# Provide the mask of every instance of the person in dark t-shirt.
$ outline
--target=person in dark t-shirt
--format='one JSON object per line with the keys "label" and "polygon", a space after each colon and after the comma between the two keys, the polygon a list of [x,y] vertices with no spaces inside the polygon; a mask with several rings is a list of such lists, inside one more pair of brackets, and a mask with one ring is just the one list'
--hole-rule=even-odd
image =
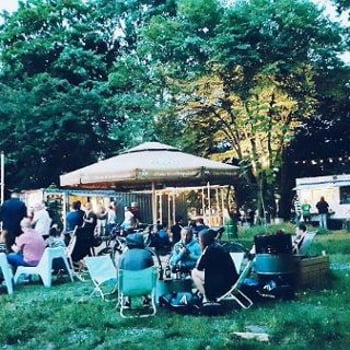
{"label": "person in dark t-shirt", "polygon": [[199,240],[202,250],[202,254],[198,260],[196,268],[192,270],[192,275],[193,281],[199,291],[203,296],[203,303],[210,302],[215,302],[217,298],[226,293],[232,286],[238,277],[233,261],[228,252],[225,251],[222,246],[215,241],[216,231],[209,229],[205,229],[199,232]]}

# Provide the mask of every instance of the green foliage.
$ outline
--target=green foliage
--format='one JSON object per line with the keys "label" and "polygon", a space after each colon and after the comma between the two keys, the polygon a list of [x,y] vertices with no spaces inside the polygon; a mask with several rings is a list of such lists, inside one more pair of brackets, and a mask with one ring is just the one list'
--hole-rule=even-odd
{"label": "green foliage", "polygon": [[[344,49],[345,34],[339,26],[329,20],[309,1],[261,0],[229,2],[213,0],[146,0],[142,1],[74,0],[28,0],[19,4],[19,10],[11,14],[4,13],[0,29],[1,67],[0,80],[0,146],[7,156],[7,184],[11,187],[44,187],[58,180],[58,175],[144,141],[156,140],[170,143],[191,152],[225,161],[235,158],[241,160],[243,175],[256,196],[254,205],[264,209],[274,205],[274,192],[278,191],[277,176],[286,150],[298,129],[315,115],[321,114],[324,120],[342,130],[347,118],[335,124],[329,122],[333,116],[345,111],[346,90],[344,86],[349,72],[343,67],[336,55]],[[314,138],[321,135],[315,131]]]}
{"label": "green foliage", "polygon": [[[178,17],[172,18],[161,17],[157,22],[159,30],[151,34],[145,31],[149,46],[158,48],[155,57],[171,65],[173,73],[182,79],[187,78],[187,85],[182,84],[181,98],[175,100],[180,114],[185,116],[187,127],[183,130],[191,138],[195,133],[198,147],[205,153],[213,153],[216,145],[224,143],[231,146],[222,158],[239,158],[245,166],[250,185],[258,184],[257,199],[259,212],[267,210],[263,200],[274,205],[274,196],[276,175],[281,166],[283,153],[293,138],[297,129],[314,113],[316,104],[315,93],[317,62],[325,62],[342,50],[341,31],[339,27],[325,19],[312,3],[303,1],[271,1],[260,0],[249,2],[236,2],[234,6],[218,9],[211,1],[205,11],[207,16],[202,17],[202,12],[198,10],[198,18],[191,13],[192,1],[180,1]],[[201,40],[204,36],[196,31],[188,31],[188,21],[191,17],[191,28],[203,28],[203,17],[212,19],[210,29],[206,33],[206,41],[203,45]],[[196,44],[178,53],[172,43],[182,42],[186,36],[185,43]],[[161,30],[176,25],[176,35],[162,37],[161,33],[170,33],[170,30]],[[169,45],[163,45],[168,38]],[[188,68],[182,67],[186,61]]]}

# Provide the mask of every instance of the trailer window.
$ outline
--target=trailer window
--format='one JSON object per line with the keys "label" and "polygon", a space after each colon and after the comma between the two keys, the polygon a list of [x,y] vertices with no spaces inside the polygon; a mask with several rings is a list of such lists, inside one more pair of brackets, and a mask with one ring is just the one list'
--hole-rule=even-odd
{"label": "trailer window", "polygon": [[340,204],[350,204],[350,186],[342,186],[344,187],[340,187]]}

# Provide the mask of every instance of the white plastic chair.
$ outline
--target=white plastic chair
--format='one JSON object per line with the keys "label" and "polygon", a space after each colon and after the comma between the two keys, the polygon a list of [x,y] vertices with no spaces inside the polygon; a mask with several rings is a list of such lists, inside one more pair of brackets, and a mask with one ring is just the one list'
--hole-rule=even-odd
{"label": "white plastic chair", "polygon": [[12,294],[13,292],[13,273],[11,268],[9,264],[8,263],[7,258],[5,253],[0,253],[0,266],[5,283],[7,288],[8,294]]}
{"label": "white plastic chair", "polygon": [[117,270],[113,263],[112,258],[108,255],[101,256],[85,257],[84,260],[91,278],[93,282],[95,287],[93,291],[90,296],[94,295],[95,293],[99,293],[103,300],[107,300],[105,296],[115,293],[117,289],[118,284],[117,275]]}
{"label": "white plastic chair", "polygon": [[17,283],[19,279],[22,274],[33,275],[38,275],[40,276],[45,287],[51,287],[52,279],[53,260],[60,257],[63,261],[66,269],[71,280],[73,282],[73,277],[71,269],[68,262],[64,247],[52,247],[54,248],[47,247],[44,252],[42,257],[38,265],[34,267],[20,266],[18,267],[14,277],[14,283]]}
{"label": "white plastic chair", "polygon": [[229,299],[233,300],[240,306],[245,309],[249,308],[253,305],[253,301],[245,294],[240,290],[242,284],[245,278],[247,278],[251,271],[252,267],[254,264],[254,259],[248,261],[243,270],[240,274],[237,280],[231,288],[231,289],[218,299],[218,301],[220,301],[224,299]]}

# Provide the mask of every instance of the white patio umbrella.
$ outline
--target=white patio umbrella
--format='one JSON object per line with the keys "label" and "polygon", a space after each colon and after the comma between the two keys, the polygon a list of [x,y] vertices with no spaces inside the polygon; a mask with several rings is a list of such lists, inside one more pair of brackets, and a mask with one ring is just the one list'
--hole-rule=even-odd
{"label": "white patio umbrella", "polygon": [[238,173],[238,167],[231,165],[206,159],[183,152],[178,149],[171,146],[156,142],[147,142],[130,149],[116,156],[110,158],[79,169],[60,176],[60,185],[63,187],[71,187],[105,189],[110,188],[117,190],[152,189],[152,202],[153,224],[156,222],[156,207],[155,192],[156,188],[163,188],[169,186],[185,187],[188,186],[203,185],[208,183],[225,185],[232,184]]}

